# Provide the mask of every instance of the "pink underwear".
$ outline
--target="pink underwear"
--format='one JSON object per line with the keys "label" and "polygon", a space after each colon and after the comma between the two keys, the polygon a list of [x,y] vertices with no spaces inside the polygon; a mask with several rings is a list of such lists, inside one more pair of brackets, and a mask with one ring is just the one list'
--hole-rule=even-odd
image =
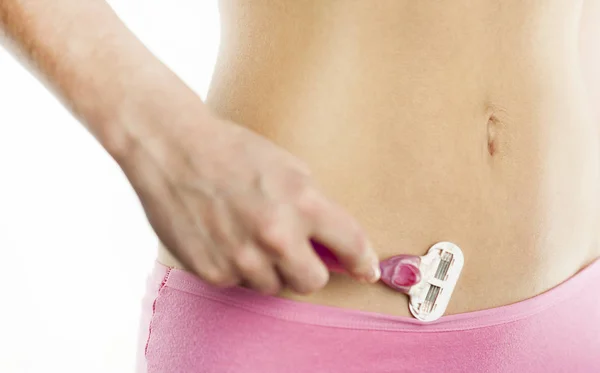
{"label": "pink underwear", "polygon": [[157,263],[148,282],[148,291],[144,303],[139,349],[138,373],[163,373],[197,372],[212,373],[262,373],[437,372],[453,373],[462,372],[566,372],[600,372],[600,259],[563,283],[545,293],[521,302],[497,308],[442,317],[435,322],[425,323],[415,319],[304,303],[259,294],[244,288],[219,289],[206,284],[188,272],[168,268]]}

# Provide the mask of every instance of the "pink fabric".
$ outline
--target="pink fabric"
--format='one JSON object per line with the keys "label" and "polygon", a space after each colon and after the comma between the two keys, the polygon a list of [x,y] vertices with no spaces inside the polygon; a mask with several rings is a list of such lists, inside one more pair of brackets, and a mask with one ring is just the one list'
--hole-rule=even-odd
{"label": "pink fabric", "polygon": [[157,264],[149,280],[144,306],[138,372],[159,373],[190,372],[219,373],[234,372],[238,373],[321,372],[334,373],[367,372],[371,373],[388,372],[529,372],[600,372],[600,259],[563,283],[546,293],[518,303],[498,308],[443,317],[435,322],[426,324],[415,319],[308,304],[258,294],[242,287],[222,290],[209,286],[185,271],[173,270]]}

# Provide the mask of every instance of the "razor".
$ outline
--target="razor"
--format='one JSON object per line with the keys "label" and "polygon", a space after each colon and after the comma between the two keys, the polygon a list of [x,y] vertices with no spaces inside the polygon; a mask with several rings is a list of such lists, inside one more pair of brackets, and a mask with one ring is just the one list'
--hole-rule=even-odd
{"label": "razor", "polygon": [[[381,261],[380,265],[382,273],[381,281],[391,288],[409,296],[409,310],[416,319],[426,322],[431,322],[440,318],[445,312],[464,265],[464,257],[462,251],[457,245],[450,242],[438,242],[431,247],[424,256],[406,255],[397,255]],[[336,257],[326,248],[313,240],[313,246],[318,254],[331,271],[340,273],[344,271]]]}
{"label": "razor", "polygon": [[439,319],[445,312],[448,305],[464,264],[464,257],[461,249],[456,245],[450,242],[440,242],[433,245],[424,256],[401,255],[389,258],[381,262],[382,276],[380,280],[390,287],[409,296],[409,310],[414,317],[425,322],[429,322]]}

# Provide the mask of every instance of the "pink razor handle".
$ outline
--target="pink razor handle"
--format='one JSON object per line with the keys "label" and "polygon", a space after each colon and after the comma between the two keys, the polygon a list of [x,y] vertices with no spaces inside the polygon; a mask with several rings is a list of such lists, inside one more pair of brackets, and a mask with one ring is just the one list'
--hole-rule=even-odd
{"label": "pink razor handle", "polygon": [[[400,292],[408,294],[411,287],[421,281],[421,273],[419,268],[421,257],[412,255],[398,255],[380,262],[380,266],[382,274],[381,281],[391,288]],[[330,271],[338,273],[344,273],[345,271],[340,262],[331,251],[319,243],[312,241],[312,244],[315,250]]]}

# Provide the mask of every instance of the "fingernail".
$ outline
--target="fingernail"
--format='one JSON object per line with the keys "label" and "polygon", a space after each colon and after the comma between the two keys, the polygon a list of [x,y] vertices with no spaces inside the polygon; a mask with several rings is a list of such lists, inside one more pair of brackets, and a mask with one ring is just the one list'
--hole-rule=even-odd
{"label": "fingernail", "polygon": [[381,276],[381,271],[379,261],[378,259],[374,259],[372,262],[370,273],[370,277],[368,280],[373,283],[379,281],[379,280]]}
{"label": "fingernail", "polygon": [[320,288],[321,288],[326,285],[329,280],[330,276],[328,271],[325,268],[323,271],[319,271],[319,273],[317,277],[318,278],[317,283],[317,287]]}

